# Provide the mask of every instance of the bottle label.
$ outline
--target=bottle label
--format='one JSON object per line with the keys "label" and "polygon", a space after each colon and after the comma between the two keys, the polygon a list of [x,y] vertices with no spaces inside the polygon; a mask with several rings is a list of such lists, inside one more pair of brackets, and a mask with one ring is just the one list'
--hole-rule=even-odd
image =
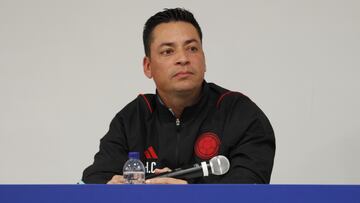
{"label": "bottle label", "polygon": [[123,173],[123,177],[126,183],[129,184],[144,184],[145,180],[145,173],[140,171],[138,172],[125,172]]}

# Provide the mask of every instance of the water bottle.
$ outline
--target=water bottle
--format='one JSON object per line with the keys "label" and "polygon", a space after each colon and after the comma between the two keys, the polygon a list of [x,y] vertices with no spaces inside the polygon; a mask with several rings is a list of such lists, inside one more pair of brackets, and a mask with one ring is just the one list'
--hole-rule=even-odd
{"label": "water bottle", "polygon": [[143,164],[139,158],[139,152],[129,152],[129,160],[124,164],[123,171],[123,177],[125,181],[125,183],[130,184],[144,184],[145,180],[145,168]]}

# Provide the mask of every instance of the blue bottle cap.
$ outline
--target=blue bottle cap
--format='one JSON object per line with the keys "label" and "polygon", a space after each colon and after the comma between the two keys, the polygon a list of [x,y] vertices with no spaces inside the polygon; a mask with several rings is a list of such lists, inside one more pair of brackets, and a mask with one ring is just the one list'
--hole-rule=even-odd
{"label": "blue bottle cap", "polygon": [[129,152],[128,155],[129,159],[140,159],[140,155],[139,152]]}

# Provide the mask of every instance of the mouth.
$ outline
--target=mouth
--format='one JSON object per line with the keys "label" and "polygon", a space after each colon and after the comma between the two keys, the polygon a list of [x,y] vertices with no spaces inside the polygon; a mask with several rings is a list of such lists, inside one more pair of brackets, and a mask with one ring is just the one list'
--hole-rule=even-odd
{"label": "mouth", "polygon": [[177,78],[183,78],[187,77],[191,75],[193,75],[193,73],[188,71],[181,71],[177,73],[172,77]]}

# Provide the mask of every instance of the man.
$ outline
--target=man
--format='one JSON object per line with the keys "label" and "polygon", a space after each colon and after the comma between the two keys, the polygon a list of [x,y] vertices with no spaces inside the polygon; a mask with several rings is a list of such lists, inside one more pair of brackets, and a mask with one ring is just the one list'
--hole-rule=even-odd
{"label": "man", "polygon": [[156,85],[156,94],[140,95],[117,114],[111,123],[109,131],[101,140],[99,152],[95,156],[94,163],[84,171],[83,178],[84,183],[124,183],[122,175],[122,168],[127,159],[128,152],[135,151],[142,153],[142,160],[148,173],[159,173],[187,166],[207,160],[217,155],[225,155],[230,161],[231,166],[228,173],[222,176],[211,176],[189,180],[183,180],[172,178],[157,178],[146,180],[146,183],[157,184],[214,183],[269,183],[272,169],[275,150],[275,142],[273,130],[268,120],[262,111],[248,98],[240,93],[230,91],[204,80],[204,74],[206,70],[205,58],[202,46],[202,33],[199,25],[191,13],[184,9],[167,9],[152,16],[145,24],[143,35],[143,39],[146,55],[143,60],[143,68],[146,76],[153,79]]}

